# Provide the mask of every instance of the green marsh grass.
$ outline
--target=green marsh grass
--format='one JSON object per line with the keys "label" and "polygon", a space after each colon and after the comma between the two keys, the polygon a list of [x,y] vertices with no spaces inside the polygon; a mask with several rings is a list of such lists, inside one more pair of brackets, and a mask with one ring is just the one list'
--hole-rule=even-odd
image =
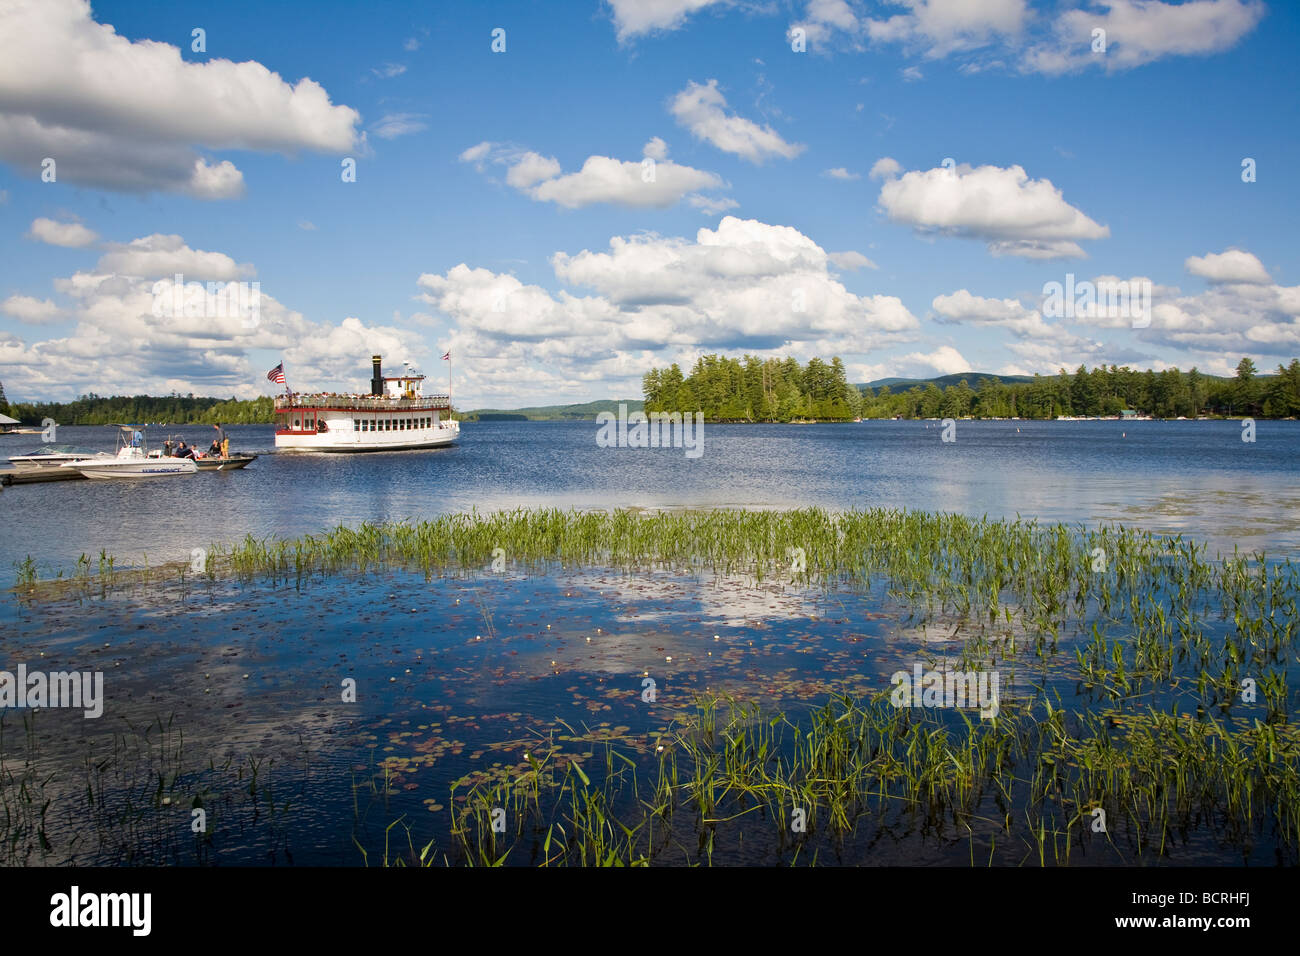
{"label": "green marsh grass", "polygon": [[[401,568],[429,578],[483,573],[500,547],[512,569],[535,574],[573,567],[740,576],[785,587],[882,593],[903,609],[902,625],[961,634],[964,666],[1017,668],[1032,675],[994,719],[893,707],[886,699],[831,698],[824,707],[797,714],[771,713],[754,701],[708,698],[674,732],[663,753],[639,759],[608,746],[603,769],[556,763],[541,744],[519,775],[452,793],[451,826],[430,839],[404,818],[405,844],[391,859],[411,864],[623,865],[819,859],[836,848],[915,834],[961,850],[968,862],[1062,865],[1083,860],[1127,863],[1172,858],[1180,845],[1199,838],[1242,852],[1269,842],[1291,863],[1300,851],[1300,753],[1286,671],[1297,662],[1300,585],[1296,563],[1253,555],[1212,556],[1195,540],[1115,526],[1093,528],[893,510],[598,512],[543,509],[447,515],[416,523],[364,524],[295,539],[253,539],[210,547],[204,578],[310,588],[337,575]],[[85,558],[72,578],[50,583],[51,593],[143,585],[102,553],[96,568]],[[18,576],[19,597],[38,600],[46,593],[29,561]],[[506,833],[491,830],[491,809],[506,809]],[[30,828],[33,808],[14,803],[14,820]],[[790,830],[795,807],[808,815],[805,834]],[[1059,680],[1074,685],[1074,704],[1062,704]],[[802,548],[807,566],[793,569],[789,554]],[[1248,679],[1259,703],[1242,706]],[[1106,830],[1092,827],[1098,808],[1106,813]]]}

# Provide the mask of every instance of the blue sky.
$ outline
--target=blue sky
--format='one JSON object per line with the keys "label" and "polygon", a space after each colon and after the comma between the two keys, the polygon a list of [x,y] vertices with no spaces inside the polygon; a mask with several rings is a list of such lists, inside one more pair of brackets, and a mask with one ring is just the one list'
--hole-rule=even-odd
{"label": "blue sky", "polygon": [[[1243,354],[1267,370],[1300,354],[1300,302],[1298,5],[1240,1],[1031,3],[1026,0],[748,3],[700,0],[541,3],[341,4],[0,2],[0,379],[12,401],[120,393],[271,394],[264,372],[282,359],[294,388],[363,388],[371,352],[412,361],[443,382],[451,349],[457,405],[498,407],[637,395],[643,370],[709,352],[843,356],[855,380],[964,371],[1039,372],[1103,363],[1228,373]],[[172,275],[189,281],[258,283],[258,310],[234,316],[202,298],[191,315],[168,313]],[[1043,309],[1046,284],[1068,279],[1150,296],[1150,308]],[[356,160],[356,182],[341,180],[344,159]],[[43,159],[55,159],[55,182],[42,181]],[[194,28],[206,30],[204,52],[191,50]],[[1242,161],[1255,160],[1255,181],[1243,182]]]}

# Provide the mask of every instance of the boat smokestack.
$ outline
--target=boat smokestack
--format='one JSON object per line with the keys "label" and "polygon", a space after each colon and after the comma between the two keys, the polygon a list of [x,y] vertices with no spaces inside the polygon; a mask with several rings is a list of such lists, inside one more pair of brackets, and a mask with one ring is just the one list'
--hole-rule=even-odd
{"label": "boat smokestack", "polygon": [[384,392],[382,371],[381,366],[381,355],[372,355],[373,375],[371,385],[373,396],[382,397]]}

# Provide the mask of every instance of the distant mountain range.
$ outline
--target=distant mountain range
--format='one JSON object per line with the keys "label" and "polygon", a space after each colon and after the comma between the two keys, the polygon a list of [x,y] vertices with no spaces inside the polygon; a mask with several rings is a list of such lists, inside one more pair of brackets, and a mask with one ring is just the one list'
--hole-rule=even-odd
{"label": "distant mountain range", "polygon": [[971,388],[976,388],[979,381],[986,378],[995,380],[1003,384],[1018,384],[1032,382],[1034,376],[1020,375],[1000,375],[991,373],[965,372],[939,376],[927,379],[900,378],[896,377],[885,378],[858,385],[859,389],[867,388],[878,389],[886,385],[893,391],[905,390],[915,386],[923,387],[932,383],[940,388],[958,385],[964,378]]}
{"label": "distant mountain range", "polygon": [[620,403],[626,405],[628,413],[643,410],[644,402],[639,399],[601,400],[577,404],[526,407],[515,409],[476,409],[457,414],[463,421],[562,421],[595,420],[599,413],[607,411],[617,415]]}

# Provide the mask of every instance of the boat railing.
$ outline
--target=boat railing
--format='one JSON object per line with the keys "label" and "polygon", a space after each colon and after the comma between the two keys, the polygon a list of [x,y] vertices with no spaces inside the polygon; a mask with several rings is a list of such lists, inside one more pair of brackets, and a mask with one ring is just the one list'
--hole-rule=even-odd
{"label": "boat railing", "polygon": [[275,409],[321,408],[319,407],[364,411],[442,410],[450,408],[449,395],[423,396],[419,398],[400,398],[342,395],[327,393],[295,394],[291,396],[280,396],[275,399]]}

